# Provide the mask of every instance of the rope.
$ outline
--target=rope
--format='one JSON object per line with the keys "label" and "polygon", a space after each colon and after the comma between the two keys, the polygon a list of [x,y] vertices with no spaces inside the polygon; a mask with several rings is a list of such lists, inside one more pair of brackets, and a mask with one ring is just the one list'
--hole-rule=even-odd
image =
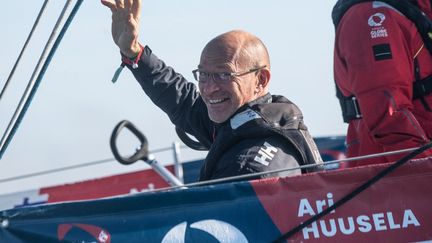
{"label": "rope", "polygon": [[335,160],[324,162],[320,164],[316,164],[304,165],[296,167],[280,169],[250,174],[241,175],[216,179],[205,181],[190,183],[183,186],[176,186],[156,189],[151,191],[152,193],[154,192],[170,190],[175,189],[181,189],[207,185],[222,183],[238,181],[243,180],[253,179],[259,176],[268,175],[274,174],[287,171],[307,169],[315,167],[319,167],[324,166],[330,164],[345,162],[351,162],[357,160],[363,160],[371,158],[389,155],[399,154],[404,153],[418,149],[419,148],[409,148],[411,149],[406,149],[395,151],[374,154],[363,156],[347,158],[348,159]]}
{"label": "rope", "polygon": [[[0,183],[10,182],[12,181],[25,179],[38,176],[64,171],[81,168],[96,165],[105,163],[113,161],[115,161],[115,158],[106,158],[108,159],[104,159],[88,162],[82,163],[77,165],[67,166],[59,168],[48,170],[37,172],[21,175],[16,176],[3,179],[0,179]],[[152,153],[157,153],[172,150],[172,147],[163,147],[165,148],[161,148],[153,150],[152,149]],[[181,148],[188,148],[185,146],[181,146]]]}
{"label": "rope", "polygon": [[108,159],[100,160],[91,162],[83,163],[78,165],[68,166],[60,168],[43,171],[39,172],[31,173],[23,175],[1,179],[0,178],[0,183],[3,183],[17,180],[26,179],[32,177],[49,174],[57,172],[85,167],[104,163],[109,162],[114,160],[114,158],[110,158]]}
{"label": "rope", "polygon": [[32,28],[18,57],[11,71],[3,88],[0,94],[0,101],[4,94],[10,81],[11,80],[20,61],[24,52],[25,51],[30,40],[39,22],[41,17],[44,12],[49,0],[45,0],[34,23]]}
{"label": "rope", "polygon": [[[223,178],[200,182],[192,183],[185,185],[185,186],[189,187],[206,185],[218,183],[222,183],[232,181],[242,180],[249,179],[256,176],[267,175],[288,171],[305,169],[332,164],[345,162],[349,162],[384,156],[399,154],[409,152],[415,150],[419,148],[409,148],[409,149],[373,154],[362,156],[348,158],[344,159],[327,161],[320,164],[303,165],[296,167],[280,169],[269,171],[256,173]],[[115,160],[115,158],[108,158],[84,163],[76,165],[63,167],[55,169],[32,173],[17,176],[3,179],[0,179],[0,183],[3,183],[17,180],[26,179],[32,177],[54,173],[63,171],[91,166],[104,163],[110,162]],[[151,154],[172,150],[172,147],[164,147],[150,151]],[[165,190],[170,189],[182,188],[184,186],[178,187],[162,188],[154,190],[155,191]],[[189,148],[183,145],[179,148]]]}
{"label": "rope", "polygon": [[48,41],[44,51],[35,70],[22,98],[0,142],[0,160],[14,135],[20,124],[29,106],[46,71],[61,41],[69,26],[77,12],[83,0],[78,0],[75,5],[73,9],[67,19],[55,41],[43,65],[41,70],[38,75],[37,79],[33,81],[42,60],[47,51],[49,44],[53,39],[58,27],[60,23],[64,17],[66,10],[69,6],[71,4],[71,0],[68,0],[65,5],[59,18]]}

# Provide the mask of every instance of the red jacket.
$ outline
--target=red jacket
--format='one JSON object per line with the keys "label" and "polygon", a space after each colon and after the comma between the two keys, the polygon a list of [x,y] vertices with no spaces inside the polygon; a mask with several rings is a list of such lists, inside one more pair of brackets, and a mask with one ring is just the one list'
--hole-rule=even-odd
{"label": "red jacket", "polygon": [[[416,79],[414,68],[414,60],[417,59],[420,70],[419,74],[422,79],[432,74],[432,56],[423,44],[422,39],[414,24],[402,14],[384,3],[375,1],[357,4],[351,7],[343,16],[336,31],[334,58],[334,74],[337,85],[345,96],[356,95],[363,118],[350,121],[347,136],[347,152],[349,157],[398,150],[408,148],[418,147],[430,141],[432,137],[432,112],[427,110],[419,99],[413,100],[413,83]],[[404,155],[397,155],[371,159],[350,163],[349,166],[353,166],[394,161]],[[429,0],[418,0],[420,7],[428,16],[432,17],[431,4]],[[432,95],[427,95],[424,100],[432,107]],[[432,156],[432,152],[428,151],[419,156]]]}

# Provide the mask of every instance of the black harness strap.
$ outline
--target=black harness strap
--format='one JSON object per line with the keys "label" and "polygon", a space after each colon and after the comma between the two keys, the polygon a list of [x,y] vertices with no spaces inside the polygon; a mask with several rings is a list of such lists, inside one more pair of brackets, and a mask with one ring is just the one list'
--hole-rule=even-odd
{"label": "black harness strap", "polygon": [[414,61],[415,76],[416,80],[413,84],[413,99],[420,99],[421,102],[424,108],[428,111],[432,111],[424,96],[429,95],[432,91],[432,76],[428,76],[428,77],[422,80],[420,78],[420,69],[417,58],[415,58]]}
{"label": "black harness strap", "polygon": [[[432,76],[430,76],[420,81],[416,81],[413,86],[414,90],[413,91],[413,99],[418,99],[431,94],[432,92]],[[430,109],[429,111],[431,111]]]}
{"label": "black harness strap", "polygon": [[360,107],[358,103],[357,98],[353,95],[348,97],[344,96],[336,84],[336,95],[339,101],[342,110],[343,120],[345,123],[349,123],[351,120],[358,119],[362,118]]}

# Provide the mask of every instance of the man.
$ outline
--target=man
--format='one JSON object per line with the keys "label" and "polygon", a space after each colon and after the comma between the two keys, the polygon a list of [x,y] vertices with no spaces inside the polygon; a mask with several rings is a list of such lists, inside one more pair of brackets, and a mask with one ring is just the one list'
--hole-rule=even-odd
{"label": "man", "polygon": [[[313,164],[321,161],[318,151],[303,122],[300,110],[283,96],[271,96],[268,92],[270,76],[270,63],[267,51],[263,43],[256,37],[244,31],[233,31],[225,33],[213,39],[205,46],[197,69],[192,72],[198,83],[199,92],[194,84],[186,81],[182,76],[166,65],[153,54],[149,47],[142,47],[138,41],[138,29],[140,14],[141,1],[135,0],[116,1],[112,0],[102,0],[103,4],[111,9],[113,16],[112,35],[122,54],[123,65],[128,67],[152,101],[164,111],[175,125],[190,134],[194,135],[209,151],[200,175],[200,181],[286,168],[291,168],[307,164]],[[300,174],[300,170],[277,173],[280,176]],[[314,171],[315,168],[302,171]]]}
{"label": "man", "polygon": [[[334,57],[334,74],[344,115],[344,120],[349,123],[347,138],[347,155],[350,157],[417,147],[429,142],[432,137],[432,97],[429,90],[422,87],[419,91],[415,86],[421,84],[431,85],[432,65],[432,57],[426,46],[415,24],[406,16],[389,4],[378,1],[365,1],[353,5],[346,10],[343,6],[347,6],[348,0],[339,0],[333,11],[333,17],[336,27],[336,35]],[[396,161],[401,155],[387,156],[359,161],[349,164],[353,166]],[[411,3],[418,7],[430,18],[432,14],[431,4],[430,0],[419,0],[404,3]],[[430,156],[431,152],[426,152],[418,157]]]}

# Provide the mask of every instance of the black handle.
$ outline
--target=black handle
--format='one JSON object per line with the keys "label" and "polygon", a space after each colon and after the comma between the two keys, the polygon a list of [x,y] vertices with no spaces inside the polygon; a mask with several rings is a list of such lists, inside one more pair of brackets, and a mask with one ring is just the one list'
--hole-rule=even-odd
{"label": "black handle", "polygon": [[194,150],[203,151],[210,150],[198,141],[196,141],[189,137],[187,133],[183,130],[178,127],[175,127],[176,132],[178,136],[182,141],[183,143]]}
{"label": "black handle", "polygon": [[[131,164],[139,160],[144,160],[145,162],[148,158],[148,142],[145,136],[129,121],[124,120],[117,124],[112,133],[110,140],[110,146],[114,156],[118,162],[122,164],[127,165]],[[117,138],[120,132],[123,128],[127,128],[129,130],[138,138],[141,143],[140,148],[132,156],[128,157],[122,157],[119,153],[116,143]]]}

